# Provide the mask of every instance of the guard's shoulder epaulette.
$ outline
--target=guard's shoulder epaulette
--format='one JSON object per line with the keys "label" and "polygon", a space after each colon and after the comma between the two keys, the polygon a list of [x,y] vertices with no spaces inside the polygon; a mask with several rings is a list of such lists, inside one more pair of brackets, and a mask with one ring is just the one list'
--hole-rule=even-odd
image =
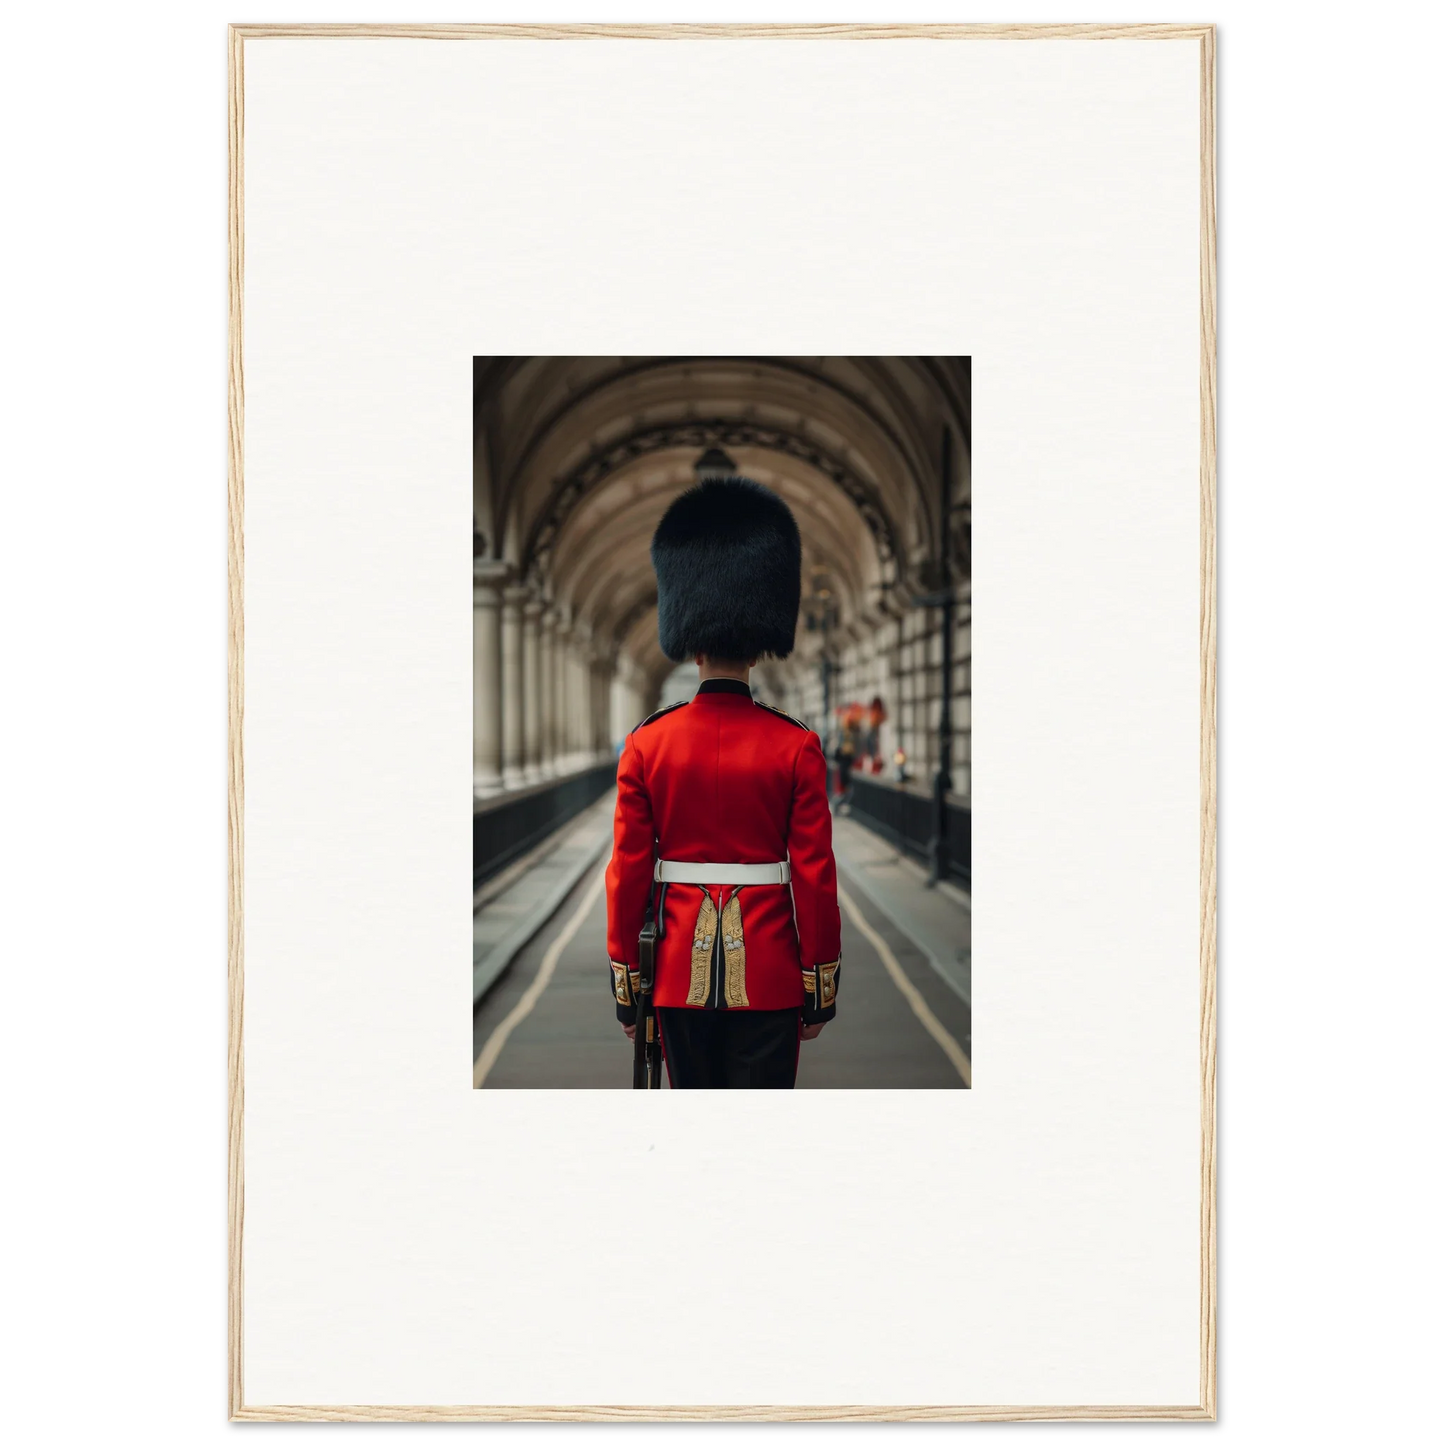
{"label": "guard's shoulder epaulette", "polygon": [[808,731],[807,725],[797,718],[769,704],[754,699],[755,704],[765,709],[795,726]]}
{"label": "guard's shoulder epaulette", "polygon": [[663,707],[641,721],[632,731],[636,732],[656,721],[667,714],[679,708],[687,705],[685,700]]}

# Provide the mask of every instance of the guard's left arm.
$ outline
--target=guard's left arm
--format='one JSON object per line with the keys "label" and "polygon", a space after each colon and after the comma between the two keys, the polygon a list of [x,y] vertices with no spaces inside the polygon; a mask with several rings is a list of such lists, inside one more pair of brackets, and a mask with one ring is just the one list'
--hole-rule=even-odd
{"label": "guard's left arm", "polygon": [[613,854],[606,873],[608,928],[608,949],[612,985],[619,1021],[625,1025],[635,1024],[637,1015],[636,994],[639,960],[639,938],[653,881],[655,831],[650,799],[646,789],[642,759],[634,736],[627,737],[618,765]]}

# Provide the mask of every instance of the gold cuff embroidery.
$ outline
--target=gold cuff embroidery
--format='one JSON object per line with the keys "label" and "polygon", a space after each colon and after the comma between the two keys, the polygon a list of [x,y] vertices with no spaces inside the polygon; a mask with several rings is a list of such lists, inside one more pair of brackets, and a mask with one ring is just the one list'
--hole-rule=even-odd
{"label": "gold cuff embroidery", "polygon": [[639,975],[637,971],[629,972],[625,964],[609,960],[613,974],[615,998],[618,1003],[625,1006],[634,1003],[636,994],[636,985]]}
{"label": "gold cuff embroidery", "polygon": [[806,970],[802,976],[805,993],[810,994],[814,994],[816,990],[815,974],[813,970]]}
{"label": "gold cuff embroidery", "polygon": [[705,891],[696,922],[692,947],[690,984],[686,1004],[690,1006],[700,1006],[706,1003],[709,981],[710,963],[714,936],[717,925],[717,912],[710,895]]}
{"label": "gold cuff embroidery", "polygon": [[745,983],[745,951],[739,898],[735,894],[725,906],[722,917],[722,933],[724,964],[724,998],[727,1008],[749,1007]]}
{"label": "gold cuff embroidery", "polygon": [[840,960],[829,963],[818,965],[817,970],[820,989],[819,1007],[824,1008],[828,1007],[834,1003],[836,996],[836,975]]}

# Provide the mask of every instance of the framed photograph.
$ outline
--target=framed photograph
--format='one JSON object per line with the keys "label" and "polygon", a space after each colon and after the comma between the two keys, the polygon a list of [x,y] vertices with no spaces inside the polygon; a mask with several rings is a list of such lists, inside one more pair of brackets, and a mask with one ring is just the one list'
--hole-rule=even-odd
{"label": "framed photograph", "polygon": [[[658,1086],[969,1088],[971,1080],[969,358],[637,357],[474,358],[474,1086],[494,1088],[629,1087],[637,1050],[640,931],[653,910]],[[777,524],[798,541],[780,567],[753,556]],[[679,518],[699,507],[687,537],[668,542]],[[575,889],[561,932],[548,924]],[[599,982],[617,1009],[599,1008]],[[717,863],[721,884],[697,870]]]}
{"label": "framed photograph", "polygon": [[1215,1415],[1214,34],[1211,26],[238,26],[231,28],[230,1415],[243,1420],[752,1420],[1213,1419]]}

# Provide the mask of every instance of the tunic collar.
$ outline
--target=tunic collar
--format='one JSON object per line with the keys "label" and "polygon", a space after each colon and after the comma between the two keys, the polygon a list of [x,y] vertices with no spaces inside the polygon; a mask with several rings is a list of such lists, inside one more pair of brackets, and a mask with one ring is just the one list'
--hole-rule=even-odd
{"label": "tunic collar", "polygon": [[711,678],[701,682],[697,690],[697,696],[708,694],[732,694],[751,699],[752,695],[750,685],[739,680],[726,678]]}

